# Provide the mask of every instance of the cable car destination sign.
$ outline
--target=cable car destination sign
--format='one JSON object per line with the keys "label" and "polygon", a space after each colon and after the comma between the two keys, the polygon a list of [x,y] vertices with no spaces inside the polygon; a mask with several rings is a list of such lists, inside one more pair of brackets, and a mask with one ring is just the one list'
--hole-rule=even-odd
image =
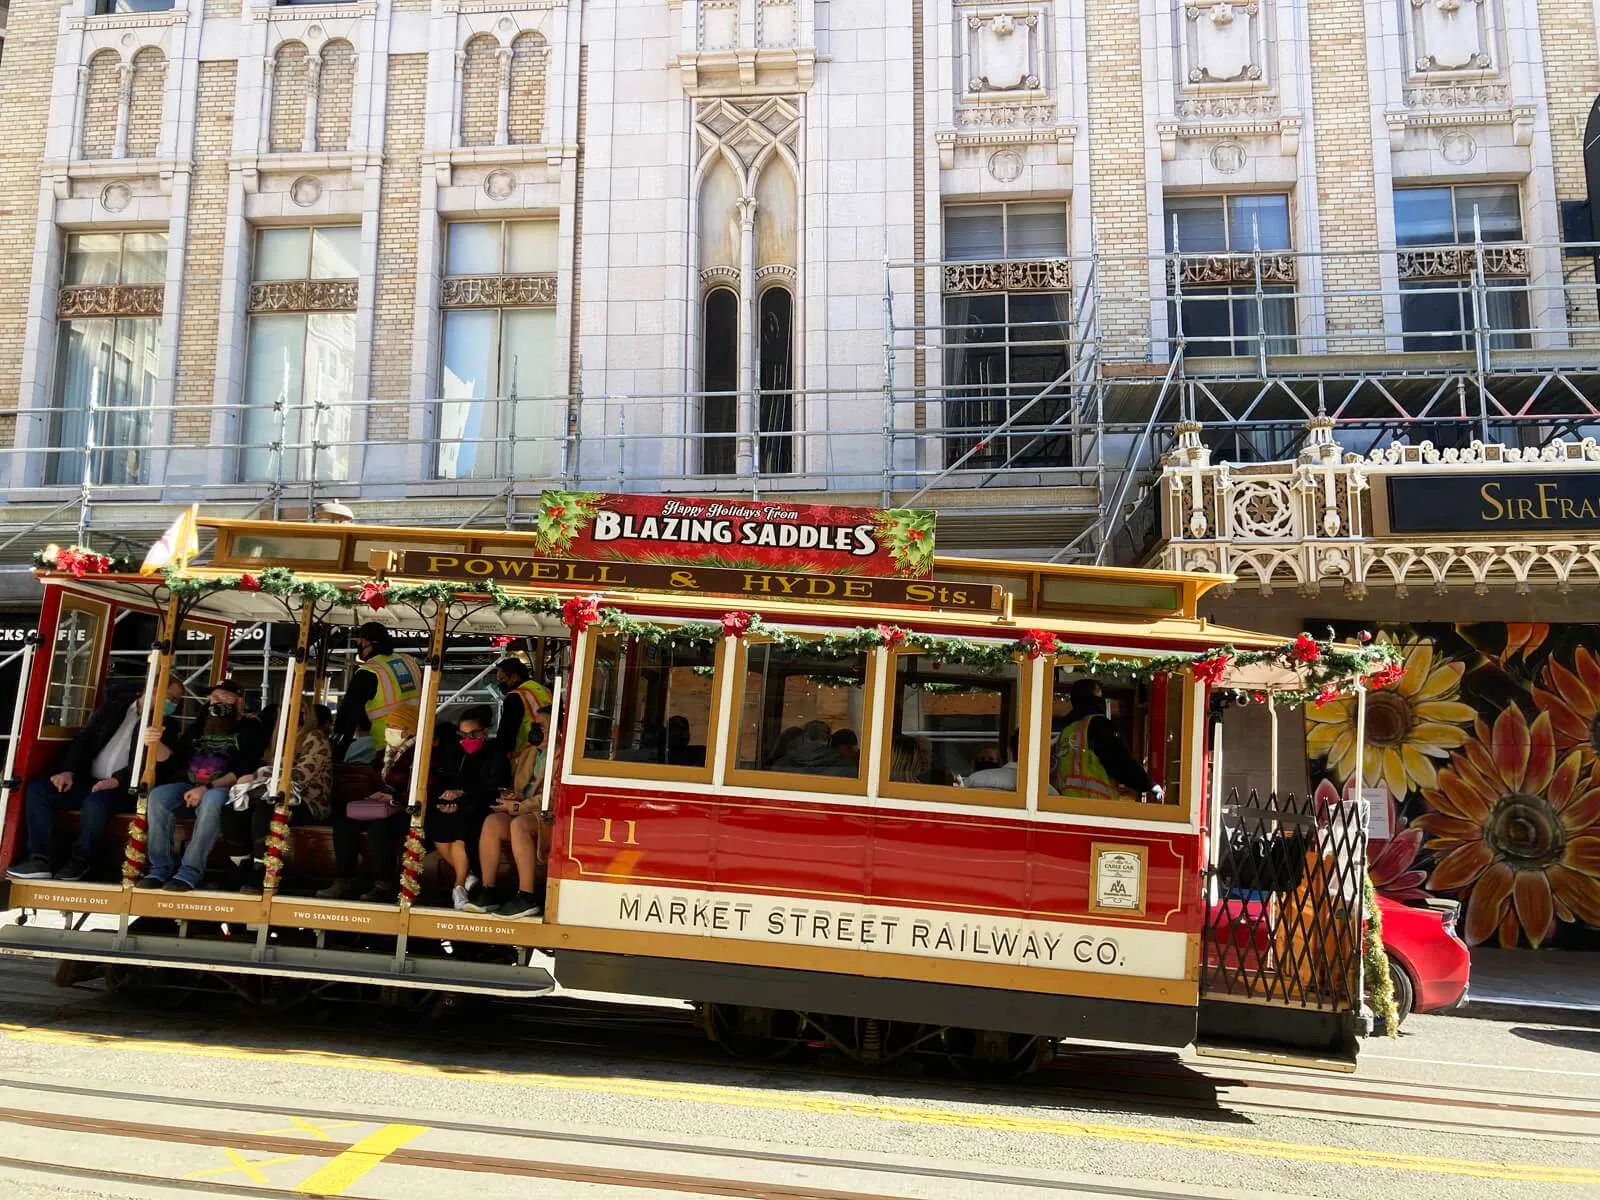
{"label": "cable car destination sign", "polygon": [[721,595],[769,600],[784,599],[923,607],[992,613],[1003,609],[1002,590],[996,585],[929,579],[916,580],[664,564],[546,558],[500,554],[417,550],[400,552],[374,551],[374,562],[393,575],[427,579],[455,579],[611,590],[676,592]]}

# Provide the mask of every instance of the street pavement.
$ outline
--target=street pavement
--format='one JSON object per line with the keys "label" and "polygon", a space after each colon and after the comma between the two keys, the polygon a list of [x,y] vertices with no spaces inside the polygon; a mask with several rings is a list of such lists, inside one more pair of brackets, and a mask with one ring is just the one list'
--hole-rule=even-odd
{"label": "street pavement", "polygon": [[1020,1084],[984,1087],[931,1073],[766,1067],[721,1062],[672,1027],[673,1012],[618,1032],[599,1023],[613,1010],[590,1005],[560,1026],[500,1005],[429,1032],[372,1012],[266,1015],[233,1007],[141,1008],[97,986],[52,987],[49,964],[0,957],[0,1195],[43,1198],[339,1195],[378,1200],[504,1196],[632,1200],[707,1195],[792,1200],[1134,1198],[1367,1197],[1466,1200],[1600,1196],[1600,1030],[1562,1019],[1504,1021],[1453,1016],[1412,1017],[1400,1039],[1370,1041],[1353,1076],[1109,1048],[1070,1048],[1057,1066]]}

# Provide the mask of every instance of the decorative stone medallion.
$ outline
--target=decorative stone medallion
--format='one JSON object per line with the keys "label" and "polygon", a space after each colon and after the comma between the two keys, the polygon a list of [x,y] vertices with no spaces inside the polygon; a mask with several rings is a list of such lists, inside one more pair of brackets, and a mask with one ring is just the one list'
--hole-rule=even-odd
{"label": "decorative stone medallion", "polygon": [[117,213],[126,209],[132,200],[132,190],[127,184],[120,182],[114,182],[106,184],[102,191],[100,197],[101,206],[108,212]]}
{"label": "decorative stone medallion", "polygon": [[485,195],[494,200],[506,200],[513,192],[517,182],[511,172],[497,169],[488,173],[484,180],[483,187]]}
{"label": "decorative stone medallion", "polygon": [[289,188],[289,196],[292,202],[300,207],[308,207],[316,202],[322,194],[322,184],[317,178],[307,175],[295,179]]}
{"label": "decorative stone medallion", "polygon": [[988,171],[995,180],[1002,183],[1013,182],[1021,176],[1024,164],[1021,154],[1012,149],[1001,149],[992,154],[988,161]]}
{"label": "decorative stone medallion", "polygon": [[1472,161],[1477,155],[1477,142],[1466,130],[1445,130],[1440,136],[1440,153],[1445,160],[1454,165],[1464,165]]}
{"label": "decorative stone medallion", "polygon": [[1212,167],[1221,174],[1232,175],[1242,171],[1248,159],[1248,153],[1244,145],[1237,141],[1230,140],[1219,142],[1212,147],[1209,156],[1209,161]]}

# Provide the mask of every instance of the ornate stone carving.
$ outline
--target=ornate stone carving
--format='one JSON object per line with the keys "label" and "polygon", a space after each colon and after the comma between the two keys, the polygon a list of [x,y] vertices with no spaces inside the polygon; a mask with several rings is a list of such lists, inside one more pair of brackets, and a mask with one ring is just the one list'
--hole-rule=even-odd
{"label": "ornate stone carving", "polygon": [[1511,85],[1494,83],[1472,84],[1455,84],[1421,85],[1404,89],[1403,102],[1407,108],[1442,108],[1447,109],[1508,107],[1512,102]]}
{"label": "ornate stone carving", "polygon": [[1003,149],[995,152],[990,156],[988,163],[989,174],[998,182],[1005,183],[1013,182],[1022,175],[1024,167],[1023,156],[1013,149]]}
{"label": "ornate stone carving", "polygon": [[1208,156],[1212,168],[1223,174],[1235,174],[1242,170],[1248,161],[1248,151],[1242,143],[1234,140],[1225,140],[1213,146]]}
{"label": "ornate stone carving", "polygon": [[699,50],[723,50],[736,48],[739,44],[740,0],[701,0],[698,12]]}
{"label": "ornate stone carving", "polygon": [[1466,130],[1454,129],[1441,132],[1439,145],[1441,156],[1450,164],[1460,166],[1470,162],[1476,157],[1478,148],[1475,140]]}
{"label": "ornate stone carving", "polygon": [[550,307],[556,304],[557,276],[551,273],[531,275],[490,275],[445,277],[442,287],[441,304],[445,307],[460,308],[531,307]]}
{"label": "ornate stone carving", "polygon": [[1260,94],[1236,94],[1194,97],[1180,100],[1176,107],[1176,114],[1182,121],[1258,121],[1274,119],[1279,115],[1280,103],[1277,96]]}
{"label": "ornate stone carving", "polygon": [[127,208],[131,202],[132,196],[132,188],[125,182],[113,182],[105,185],[100,194],[100,204],[107,212],[116,213],[120,212]]}
{"label": "ornate stone carving", "polygon": [[[1255,284],[1257,256],[1247,254],[1212,254],[1208,255],[1180,255],[1176,261],[1168,259],[1167,274],[1169,286],[1178,282],[1180,270],[1184,288]],[[1265,285],[1294,285],[1297,280],[1297,260],[1294,255],[1286,253],[1269,253],[1260,255],[1261,282]]]}
{"label": "ornate stone carving", "polygon": [[984,93],[1039,90],[1043,87],[1042,22],[1039,10],[971,14],[965,20],[967,92]]}
{"label": "ornate stone carving", "polygon": [[[1399,274],[1403,280],[1460,279],[1471,276],[1475,265],[1476,250],[1473,245],[1404,250],[1398,253]],[[1529,270],[1528,247],[1515,245],[1486,245],[1483,249],[1484,274],[1494,277],[1525,277]]]}
{"label": "ornate stone carving", "polygon": [[251,284],[247,311],[254,313],[332,312],[354,311],[357,307],[358,285],[355,279],[304,279],[263,282]]}
{"label": "ornate stone carving", "polygon": [[493,200],[505,200],[511,196],[516,186],[516,177],[509,171],[502,169],[498,169],[488,172],[483,182],[483,190],[486,196]]}
{"label": "ornate stone carving", "polygon": [[1252,83],[1264,80],[1264,43],[1262,23],[1262,3],[1257,0],[1187,0],[1185,7],[1185,77],[1190,84]]}
{"label": "ornate stone carving", "polygon": [[164,306],[164,285],[72,285],[60,287],[58,295],[57,315],[61,318],[128,316],[160,316]]}
{"label": "ornate stone carving", "polygon": [[1051,260],[971,262],[946,264],[943,269],[943,291],[948,294],[963,294],[1010,291],[1054,291],[1071,290],[1071,262],[1064,258]]}
{"label": "ornate stone carving", "polygon": [[796,46],[798,32],[795,0],[757,0],[756,19],[757,45],[762,48],[778,48]]}
{"label": "ornate stone carving", "polygon": [[322,194],[322,183],[316,176],[304,175],[295,179],[289,187],[289,197],[291,202],[300,207],[308,207],[316,203]]}
{"label": "ornate stone carving", "polygon": [[1491,5],[1484,0],[1409,0],[1412,18],[1411,27],[1414,71],[1419,74],[1441,71],[1487,71],[1494,66],[1493,46],[1495,33]]}
{"label": "ornate stone carving", "polygon": [[970,105],[957,108],[955,116],[955,125],[967,129],[988,128],[1001,129],[1050,127],[1056,123],[1056,105],[1052,100],[1039,102]]}

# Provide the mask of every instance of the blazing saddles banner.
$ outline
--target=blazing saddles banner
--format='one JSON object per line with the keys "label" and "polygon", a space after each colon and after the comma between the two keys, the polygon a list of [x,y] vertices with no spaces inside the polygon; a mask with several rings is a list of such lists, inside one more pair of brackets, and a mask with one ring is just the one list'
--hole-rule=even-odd
{"label": "blazing saddles banner", "polygon": [[644,565],[680,565],[899,578],[926,578],[933,568],[935,514],[928,510],[875,509],[746,500],[548,491],[541,496],[535,554],[569,559],[626,561]]}

